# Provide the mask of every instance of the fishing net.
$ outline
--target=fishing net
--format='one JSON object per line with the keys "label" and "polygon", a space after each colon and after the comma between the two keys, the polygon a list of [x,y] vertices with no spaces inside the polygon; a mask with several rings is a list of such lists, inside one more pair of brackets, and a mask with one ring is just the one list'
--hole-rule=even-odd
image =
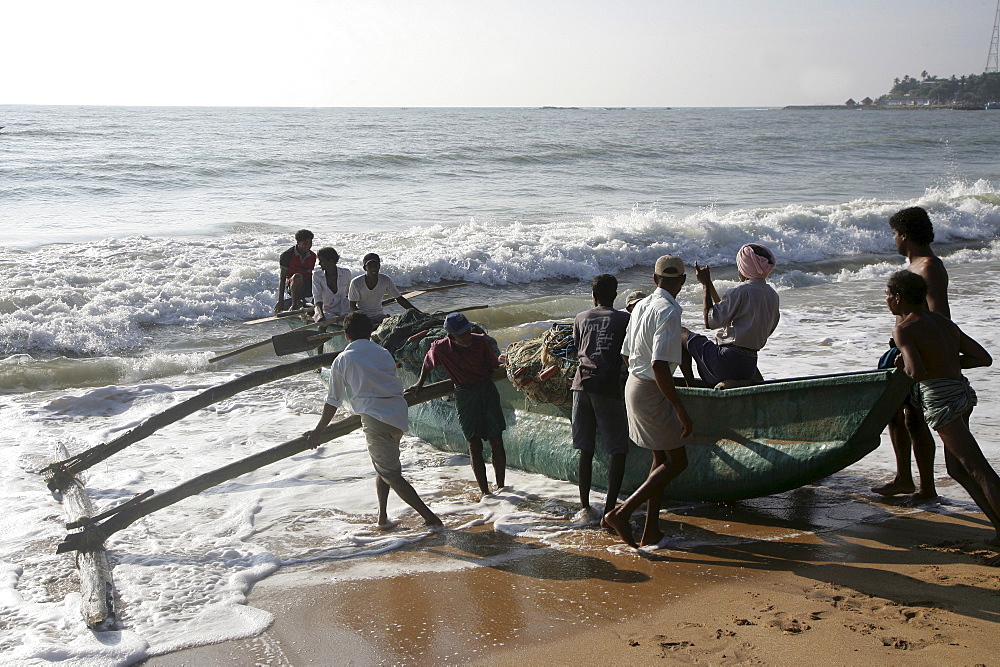
{"label": "fishing net", "polygon": [[512,384],[523,392],[534,402],[552,404],[566,409],[572,406],[570,387],[578,365],[571,324],[557,323],[542,336],[513,343],[507,348],[507,374]]}
{"label": "fishing net", "polygon": [[[424,313],[410,308],[404,314],[386,318],[372,335],[372,339],[390,351],[400,367],[414,375],[419,375],[425,356],[434,342],[448,335],[443,326],[444,318],[437,314]],[[427,384],[447,379],[447,375],[439,369],[432,369],[427,378]],[[473,322],[472,332],[486,334],[485,328]],[[496,340],[487,335],[495,354],[499,355],[499,349]]]}

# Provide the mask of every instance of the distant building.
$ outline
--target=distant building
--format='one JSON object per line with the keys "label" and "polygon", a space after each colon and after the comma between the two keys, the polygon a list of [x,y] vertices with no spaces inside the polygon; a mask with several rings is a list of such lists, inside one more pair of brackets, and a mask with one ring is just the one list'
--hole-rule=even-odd
{"label": "distant building", "polygon": [[857,105],[857,102],[851,98],[845,102],[845,106],[849,107],[853,107]]}
{"label": "distant building", "polygon": [[930,98],[922,97],[916,97],[905,96],[901,97],[893,97],[886,100],[884,104],[887,106],[930,106],[931,102]]}
{"label": "distant building", "polygon": [[861,102],[862,105],[868,106],[874,104],[874,101],[869,97],[865,97]]}

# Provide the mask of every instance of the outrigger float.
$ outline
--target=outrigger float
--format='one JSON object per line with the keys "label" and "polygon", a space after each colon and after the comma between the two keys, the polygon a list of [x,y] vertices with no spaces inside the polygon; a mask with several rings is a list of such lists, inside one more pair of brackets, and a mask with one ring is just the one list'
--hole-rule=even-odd
{"label": "outrigger float", "polygon": [[[664,498],[677,501],[729,502],[777,493],[818,481],[860,460],[879,445],[880,435],[905,398],[911,383],[906,375],[894,369],[767,381],[751,386],[729,389],[678,387],[695,427],[688,446],[689,468],[666,487]],[[254,387],[302,373],[327,368],[340,352],[314,353],[319,343],[337,334],[305,331],[289,346],[275,344],[275,351],[311,351],[311,357],[251,373],[207,390],[152,417],[113,440],[61,459],[41,470],[51,491],[61,498],[69,532],[57,552],[77,551],[84,618],[91,628],[110,629],[115,623],[113,583],[105,552],[105,539],[145,516],[219,484],[310,448],[304,435],[158,493],[149,490],[113,508],[95,514],[78,474],[155,432],[203,408]],[[504,438],[509,466],[573,482],[577,482],[577,456],[572,447],[568,408],[532,401],[513,384],[502,369],[495,376],[508,424]],[[410,432],[442,450],[465,453],[468,447],[460,429],[454,402],[446,399],[454,391],[451,381],[442,381],[405,395],[410,408]],[[651,460],[650,452],[633,446],[629,453],[623,490],[630,493],[647,477]],[[353,414],[328,426],[321,439],[325,443],[360,428],[360,418]],[[606,478],[604,450],[598,446],[594,467],[594,481]],[[416,378],[405,366],[400,372],[405,387]]]}

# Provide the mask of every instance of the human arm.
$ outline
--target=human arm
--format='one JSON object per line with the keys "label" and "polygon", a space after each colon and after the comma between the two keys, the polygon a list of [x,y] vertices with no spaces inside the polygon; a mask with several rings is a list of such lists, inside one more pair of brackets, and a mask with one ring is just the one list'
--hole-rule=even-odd
{"label": "human arm", "polygon": [[281,265],[279,273],[279,278],[277,292],[277,301],[274,309],[276,313],[284,311],[285,309],[284,287],[288,276],[289,271],[288,267]]}
{"label": "human arm", "polygon": [[322,302],[324,290],[323,290],[325,279],[324,273],[320,271],[314,271],[312,278],[312,293],[314,297],[314,313],[313,318],[316,323],[325,319],[325,314],[322,306]]}
{"label": "human arm", "polygon": [[396,303],[405,309],[416,309],[406,298],[401,295],[396,297]]}
{"label": "human arm", "polygon": [[904,324],[900,322],[893,330],[893,340],[900,353],[896,358],[895,363],[896,368],[903,370],[910,378],[916,381],[923,379],[926,374],[926,367],[912,336]]}
{"label": "human arm", "polygon": [[711,328],[709,321],[709,315],[714,305],[722,301],[713,283],[710,273],[710,267],[706,266],[701,266],[695,261],[696,278],[703,287],[703,317],[706,328]]}
{"label": "human arm", "polygon": [[669,362],[660,360],[654,360],[652,366],[657,385],[663,395],[672,405],[676,411],[682,427],[681,439],[687,437],[692,433],[693,424],[676,390]]}
{"label": "human arm", "polygon": [[427,366],[425,362],[421,367],[421,371],[418,378],[414,384],[413,384],[404,391],[404,394],[411,393],[420,389],[424,384],[431,369]]}
{"label": "human arm", "polygon": [[959,331],[960,338],[959,343],[959,362],[962,369],[981,367],[987,367],[992,365],[992,357],[979,343],[960,330]]}
{"label": "human arm", "polygon": [[320,439],[324,431],[329,425],[339,408],[328,403],[325,403],[320,419],[316,427],[308,435],[308,443],[310,447],[315,449],[322,443]]}
{"label": "human arm", "polygon": [[949,281],[946,269],[940,259],[934,257],[937,261],[928,261],[918,273],[924,278],[928,289],[926,297],[927,305],[929,310],[940,314],[950,319],[950,309],[947,294],[947,290]]}

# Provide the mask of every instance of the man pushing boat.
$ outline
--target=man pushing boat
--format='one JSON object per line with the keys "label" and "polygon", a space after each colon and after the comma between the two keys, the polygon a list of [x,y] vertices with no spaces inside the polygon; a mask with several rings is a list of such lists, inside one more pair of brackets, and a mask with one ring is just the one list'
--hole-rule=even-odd
{"label": "man pushing boat", "polygon": [[473,326],[463,313],[453,312],[445,318],[444,327],[448,335],[432,343],[424,359],[418,379],[406,392],[414,391],[423,386],[430,371],[436,368],[442,369],[455,384],[455,398],[460,425],[468,444],[473,471],[481,492],[485,495],[489,493],[483,446],[483,439],[489,441],[497,488],[505,486],[506,455],[502,434],[506,427],[498,391],[492,379],[493,373],[500,366],[498,358],[486,335],[472,333]]}
{"label": "man pushing boat", "polygon": [[391,527],[386,507],[390,488],[421,516],[429,527],[436,528],[443,526],[442,522],[426,505],[403,475],[399,455],[399,442],[408,425],[408,407],[403,395],[403,386],[397,375],[395,361],[388,351],[369,339],[373,328],[371,320],[363,313],[353,312],[344,319],[344,331],[348,344],[332,363],[331,368],[328,395],[318,424],[309,436],[309,444],[315,448],[321,444],[320,437],[344,402],[346,385],[352,389],[351,408],[360,416],[371,459],[376,472],[376,488],[378,503],[378,526],[384,528]]}
{"label": "man pushing boat", "polygon": [[988,352],[947,317],[928,308],[926,280],[914,273],[904,270],[893,274],[887,283],[886,300],[890,312],[898,318],[892,336],[900,352],[895,366],[902,369],[915,381],[910,396],[911,403],[920,410],[928,426],[936,431],[943,442],[948,474],[961,484],[988,518],[997,532],[993,544],[1000,544],[1000,478],[990,465],[969,428],[968,420],[978,398],[962,373],[963,369],[990,366],[993,360]]}

